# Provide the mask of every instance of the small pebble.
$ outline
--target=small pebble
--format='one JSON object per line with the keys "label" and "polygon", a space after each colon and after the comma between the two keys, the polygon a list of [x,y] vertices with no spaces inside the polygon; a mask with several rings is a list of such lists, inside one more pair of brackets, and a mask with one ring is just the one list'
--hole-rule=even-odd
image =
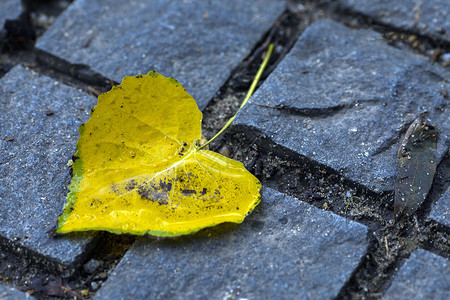
{"label": "small pebble", "polygon": [[220,148],[219,153],[226,157],[230,157],[231,153],[231,151],[227,148],[229,147],[224,146]]}
{"label": "small pebble", "polygon": [[295,8],[296,8],[297,12],[302,13],[300,12],[304,12],[306,11],[306,7],[302,4],[298,4]]}
{"label": "small pebble", "polygon": [[97,282],[93,281],[92,283],[91,281],[91,287],[94,291],[95,290],[99,287],[99,284]]}
{"label": "small pebble", "polygon": [[95,259],[90,259],[85,265],[84,263],[83,269],[86,273],[91,274],[95,273],[99,266],[100,266],[100,262],[99,261]]}
{"label": "small pebble", "polygon": [[446,61],[450,61],[450,53],[445,53],[444,55],[443,53],[441,57],[444,62]]}

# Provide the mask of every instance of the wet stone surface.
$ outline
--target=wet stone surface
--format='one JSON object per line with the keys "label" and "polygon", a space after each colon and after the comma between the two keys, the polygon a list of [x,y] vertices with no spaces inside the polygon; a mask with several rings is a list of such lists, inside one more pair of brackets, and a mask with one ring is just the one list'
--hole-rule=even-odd
{"label": "wet stone surface", "polygon": [[429,217],[437,222],[449,227],[450,227],[450,188],[447,189],[447,190],[438,200],[432,207],[432,210]]}
{"label": "wet stone surface", "polygon": [[400,269],[392,284],[385,294],[383,299],[450,299],[450,261],[444,258],[425,250],[420,249],[415,251]]}
{"label": "wet stone surface", "polygon": [[28,294],[20,291],[12,287],[6,285],[0,282],[0,299],[14,300],[18,300],[31,299],[29,300],[35,299],[35,298]]}
{"label": "wet stone surface", "polygon": [[18,18],[19,16],[22,12],[21,1],[19,0],[2,0],[0,3],[0,31],[1,31],[3,27],[5,22],[7,19],[12,20]]}
{"label": "wet stone surface", "polygon": [[335,169],[349,179],[378,192],[392,190],[396,172],[398,150],[401,138],[412,121],[422,112],[428,111],[428,119],[438,128],[437,160],[441,160],[448,148],[450,127],[449,112],[447,107],[449,84],[450,72],[444,68],[430,63],[425,58],[387,45],[379,34],[364,30],[353,30],[327,19],[313,23],[301,36],[294,47],[241,111],[232,125],[233,130],[246,135],[251,139],[256,136],[265,136],[274,142],[314,161]]}
{"label": "wet stone surface", "polygon": [[146,74],[151,70],[177,79],[196,100],[201,110],[225,82],[233,70],[248,54],[285,8],[283,1],[260,0],[247,3],[237,0],[223,2],[219,1],[180,1],[161,0],[155,1],[119,0],[109,1],[107,5],[94,5],[90,0],[76,0],[57,20],[54,24],[38,41],[36,46],[41,52],[41,59],[64,71],[68,71],[79,77],[88,76],[93,71],[120,83],[123,77],[131,75]]}
{"label": "wet stone surface", "polygon": [[[449,299],[449,222],[448,157],[441,159],[449,148],[450,116],[448,109],[450,89],[449,50],[449,6],[447,0],[339,1],[258,0],[254,1],[160,0],[91,1],[85,0],[0,0],[0,282],[0,299],[53,298],[120,299],[331,299]],[[185,237],[159,240],[148,238],[104,233],[52,236],[64,204],[70,177],[67,162],[75,152],[79,125],[89,119],[89,111],[98,101],[81,90],[97,94],[128,76],[153,70],[177,78],[196,99],[202,109],[213,99],[204,113],[207,135],[217,131],[234,110],[257,68],[269,41],[275,43],[275,51],[261,80],[265,80],[224,137],[211,144],[213,149],[242,161],[264,184],[298,197],[293,198],[266,187],[262,189],[262,203],[240,224],[223,224]],[[410,124],[425,110],[429,121],[438,129],[437,168],[430,194],[418,214],[393,223],[393,188],[398,166],[397,149]],[[379,195],[354,187],[351,180],[376,192],[390,191]],[[21,3],[27,6],[27,18],[17,19],[22,11]],[[6,19],[16,19],[8,23],[8,30],[2,28]],[[33,71],[24,68],[16,64],[29,66]]]}
{"label": "wet stone surface", "polygon": [[343,7],[368,16],[378,22],[400,29],[418,33],[422,35],[429,35],[435,38],[442,39],[448,42],[450,41],[450,6],[448,0],[429,0],[425,1],[419,0],[408,0],[392,1],[384,0],[380,1],[364,0],[338,0]]}
{"label": "wet stone surface", "polygon": [[170,240],[162,240],[158,241],[142,238],[131,247],[102,288],[96,294],[95,299],[206,299],[246,298],[251,299],[292,299],[296,297],[330,299],[336,296],[366,251],[368,243],[366,238],[367,228],[363,225],[313,207],[307,204],[265,187],[262,192],[262,200],[253,213],[241,224],[227,224],[200,232],[193,236]]}
{"label": "wet stone surface", "polygon": [[66,164],[75,152],[75,144],[78,139],[78,127],[89,118],[89,110],[97,103],[95,98],[47,77],[39,75],[20,66],[16,66],[0,80],[0,242],[14,251],[26,251],[33,256],[37,254],[48,262],[53,263],[59,268],[72,267],[80,263],[93,241],[93,236],[80,234],[65,236],[61,238],[52,237],[50,233],[56,228],[56,221],[62,210],[70,180],[69,169]]}

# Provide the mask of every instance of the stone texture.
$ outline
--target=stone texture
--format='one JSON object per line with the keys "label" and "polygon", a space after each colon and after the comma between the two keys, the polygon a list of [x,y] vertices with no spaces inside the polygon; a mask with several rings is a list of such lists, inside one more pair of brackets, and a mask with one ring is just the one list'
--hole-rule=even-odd
{"label": "stone texture", "polygon": [[410,300],[419,299],[434,299],[438,300],[443,299],[450,299],[450,261],[433,253],[421,249],[415,251],[400,269],[392,284],[384,295],[383,299],[406,299]]}
{"label": "stone texture", "polygon": [[420,33],[422,35],[429,35],[435,38],[450,41],[450,6],[448,0],[399,0],[395,1],[385,0],[380,0],[376,1],[370,0],[338,0],[343,7],[370,17],[376,21],[389,26],[395,27],[399,29]]}
{"label": "stone texture", "polygon": [[450,227],[450,188],[447,188],[447,190],[441,198],[439,198],[437,202],[432,206],[432,210],[429,217],[437,222],[449,227]]}
{"label": "stone texture", "polygon": [[6,19],[15,19],[19,17],[19,16],[22,12],[21,1],[19,0],[2,0],[0,3],[0,29],[2,29]]}
{"label": "stone texture", "polygon": [[[120,0],[109,1],[106,6],[89,0],[76,0],[56,21],[52,27],[38,40],[36,47],[41,50],[40,58],[58,68],[68,70],[72,68],[75,75],[81,77],[93,71],[119,82],[127,75],[145,74],[152,69],[164,75],[176,78],[196,100],[200,109],[204,108],[212,97],[225,82],[233,70],[247,55],[284,9],[284,2],[272,0],[260,0],[244,3],[238,0],[226,1],[192,1],[164,0],[150,1],[130,0],[126,1]],[[61,58],[64,62],[58,61],[53,57]],[[82,64],[89,68],[82,68]]]}
{"label": "stone texture", "polygon": [[40,76],[35,73],[17,65],[0,80],[0,242],[9,247],[23,249],[44,258],[46,261],[66,267],[79,263],[93,242],[93,235],[78,234],[59,238],[54,238],[47,234],[55,229],[57,218],[61,213],[70,180],[69,169],[66,164],[75,152],[75,144],[78,139],[78,127],[89,118],[89,111],[96,103],[96,98],[44,76]]}
{"label": "stone texture", "polygon": [[255,136],[265,136],[274,142],[314,161],[335,169],[351,180],[357,182],[378,192],[392,190],[397,166],[397,153],[400,139],[412,121],[423,111],[429,111],[428,117],[438,130],[438,161],[442,158],[448,148],[450,127],[449,113],[447,108],[448,98],[443,90],[450,91],[450,72],[441,66],[433,65],[423,57],[386,45],[379,34],[363,30],[353,30],[327,19],[314,23],[306,29],[289,53],[239,113],[233,124],[233,132],[247,135],[252,141]]}
{"label": "stone texture", "polygon": [[96,295],[95,299],[224,299],[232,298],[263,299],[330,299],[335,297],[365,253],[368,243],[366,238],[367,230],[365,226],[319,209],[270,189],[262,189],[262,203],[240,224],[226,224],[203,231],[195,235],[172,240],[151,240],[143,238],[137,241],[128,251],[107,281]]}
{"label": "stone texture", "polygon": [[0,299],[14,300],[18,300],[31,299],[29,300],[35,299],[35,298],[28,294],[17,290],[14,288],[6,285],[1,282],[0,283]]}

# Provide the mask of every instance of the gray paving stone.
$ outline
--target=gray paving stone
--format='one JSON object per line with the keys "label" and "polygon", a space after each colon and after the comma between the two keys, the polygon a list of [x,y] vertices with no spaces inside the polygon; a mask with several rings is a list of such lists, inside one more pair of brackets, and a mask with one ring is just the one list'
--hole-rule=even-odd
{"label": "gray paving stone", "polygon": [[[41,50],[41,58],[58,68],[71,69],[64,62],[69,62],[74,69],[79,68],[80,64],[88,66],[91,70],[83,68],[73,71],[78,76],[94,71],[119,82],[127,75],[146,74],[150,70],[154,70],[164,75],[176,78],[196,100],[201,110],[225,82],[233,70],[250,52],[256,43],[284,10],[285,5],[283,1],[269,0],[258,0],[244,3],[240,0],[224,1],[207,1],[197,0],[189,1],[167,0],[147,1],[129,0],[113,0],[104,5],[98,1],[76,0],[56,21],[52,27],[38,40],[36,47]],[[57,61],[46,53],[63,60]]]}
{"label": "gray paving stone", "polygon": [[15,19],[19,17],[19,16],[22,12],[21,1],[19,0],[2,0],[0,3],[0,30],[2,29],[6,19]]}
{"label": "gray paving stone", "polygon": [[367,250],[367,228],[360,224],[319,209],[266,187],[262,191],[262,202],[241,225],[224,225],[204,231],[196,235],[173,240],[160,240],[140,239],[130,248],[103,287],[97,293],[94,299],[237,299],[241,298],[254,299],[330,299],[335,297]]}
{"label": "gray paving stone", "polygon": [[396,0],[398,1],[382,0],[375,1],[369,0],[339,0],[340,4],[346,8],[368,16],[381,23],[400,29],[419,33],[423,35],[428,35],[442,40],[450,41],[450,6],[448,0]]}
{"label": "gray paving stone", "polygon": [[439,198],[437,202],[432,206],[432,210],[429,217],[437,222],[449,227],[450,227],[450,188],[447,189],[447,190],[441,198]]}
{"label": "gray paving stone", "polygon": [[[92,244],[93,236],[80,234],[58,238],[53,238],[46,233],[55,229],[57,218],[61,213],[70,180],[69,169],[66,164],[75,152],[75,145],[78,138],[78,127],[89,118],[89,111],[96,103],[96,99],[74,88],[65,85],[47,77],[39,75],[20,66],[16,66],[0,80],[0,242],[13,249],[18,248],[40,256],[53,265],[60,265],[64,268],[80,263],[83,257]],[[14,140],[7,141],[10,137]],[[84,107],[84,111],[79,110]]]}
{"label": "gray paving stone", "polygon": [[19,291],[12,287],[5,285],[4,283],[0,282],[0,299],[15,300],[20,300],[27,299],[31,300],[35,298],[30,295],[30,294]]}
{"label": "gray paving stone", "polygon": [[406,299],[410,300],[419,299],[434,299],[438,300],[445,299],[450,299],[450,261],[433,253],[421,249],[415,251],[400,269],[392,284],[382,299]]}
{"label": "gray paving stone", "polygon": [[233,132],[245,134],[251,139],[257,136],[265,136],[274,142],[314,161],[337,170],[350,179],[378,192],[392,190],[396,172],[399,141],[411,122],[423,111],[429,111],[428,118],[436,125],[439,132],[437,153],[440,161],[448,148],[450,127],[449,114],[444,90],[450,91],[450,72],[441,66],[433,65],[421,56],[386,45],[379,34],[364,30],[353,30],[330,20],[322,20],[316,22],[306,29],[290,52],[273,72],[238,115],[233,124]]}

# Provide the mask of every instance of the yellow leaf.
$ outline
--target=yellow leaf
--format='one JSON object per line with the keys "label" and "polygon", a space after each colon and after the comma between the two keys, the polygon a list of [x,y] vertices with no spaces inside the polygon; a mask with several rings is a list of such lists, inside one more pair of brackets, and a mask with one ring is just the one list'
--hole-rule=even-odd
{"label": "yellow leaf", "polygon": [[243,164],[211,151],[200,149],[202,113],[198,109],[196,102],[175,79],[165,77],[152,71],[148,75],[124,78],[122,84],[99,96],[98,104],[92,111],[90,120],[79,128],[80,136],[73,166],[73,176],[63,214],[59,217],[57,233],[65,233],[74,231],[103,230],[115,233],[144,234],[163,237],[184,235],[225,222],[241,223],[260,201],[260,182],[244,168]]}

